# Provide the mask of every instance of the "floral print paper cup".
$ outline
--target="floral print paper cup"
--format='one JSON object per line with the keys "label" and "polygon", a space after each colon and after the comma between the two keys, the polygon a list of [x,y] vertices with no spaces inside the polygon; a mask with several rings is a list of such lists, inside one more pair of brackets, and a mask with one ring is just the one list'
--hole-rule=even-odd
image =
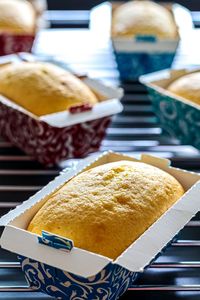
{"label": "floral print paper cup", "polygon": [[[200,150],[200,106],[190,101],[185,100],[173,94],[168,92],[166,89],[172,81],[184,75],[191,73],[191,69],[183,69],[179,70],[166,70],[146,75],[140,77],[140,82],[144,84],[147,88],[151,101],[152,101],[153,109],[163,129],[167,131],[169,134],[177,139],[183,144],[188,144],[193,146]],[[199,71],[198,69],[195,71]]]}

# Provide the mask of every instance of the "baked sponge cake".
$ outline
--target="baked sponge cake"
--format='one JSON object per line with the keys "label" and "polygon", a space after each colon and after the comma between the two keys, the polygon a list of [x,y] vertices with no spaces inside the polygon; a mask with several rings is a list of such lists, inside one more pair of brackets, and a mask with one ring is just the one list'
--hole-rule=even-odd
{"label": "baked sponge cake", "polygon": [[180,183],[173,177],[167,173],[157,168],[141,162],[121,161],[110,163],[93,168],[82,173],[73,178],[54,194],[49,196],[48,200],[32,219],[28,227],[28,231],[41,235],[42,229],[62,236],[74,240],[74,246],[115,259],[152,224],[173,204],[183,195],[184,191]]}
{"label": "baked sponge cake", "polygon": [[21,62],[19,63],[15,63],[5,66],[0,69],[0,94],[1,94],[37,116],[41,116],[66,110],[73,106],[84,104],[90,104],[92,105],[98,102],[97,98],[87,85],[83,83],[80,79],[64,69],[49,63],[37,62]]}
{"label": "baked sponge cake", "polygon": [[155,36],[160,39],[173,39],[177,37],[177,29],[172,15],[168,9],[154,2],[150,1],[130,1],[126,3],[121,5],[115,9],[113,13],[112,32],[113,36],[129,37],[133,37],[137,35],[151,35]]}
{"label": "baked sponge cake", "polygon": [[194,73],[188,74],[181,77],[176,80],[169,85],[167,89],[170,92],[178,96],[191,101],[197,104],[200,104],[200,72],[196,72]]}
{"label": "baked sponge cake", "polygon": [[36,15],[35,11],[33,7],[28,1],[24,0],[0,0],[0,33],[3,32],[15,34],[34,34],[36,25]]}

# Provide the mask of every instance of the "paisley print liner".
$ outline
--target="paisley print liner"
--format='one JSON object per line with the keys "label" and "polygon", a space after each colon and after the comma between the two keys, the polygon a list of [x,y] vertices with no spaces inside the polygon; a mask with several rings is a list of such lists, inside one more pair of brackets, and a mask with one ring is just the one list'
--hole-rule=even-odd
{"label": "paisley print liner", "polygon": [[131,272],[120,266],[110,263],[100,272],[95,276],[88,278],[84,278],[52,267],[25,257],[19,256],[19,259],[27,281],[32,288],[40,291],[61,300],[109,300],[116,300],[130,287],[137,276],[137,273]]}
{"label": "paisley print liner", "polygon": [[4,34],[0,34],[0,55],[8,55],[13,53],[24,52],[31,52],[35,37],[34,35],[14,35],[8,34],[2,33]]}
{"label": "paisley print liner", "polygon": [[[100,272],[94,276],[86,278],[55,268],[45,264],[23,256],[18,256],[19,260],[27,282],[32,289],[37,290],[56,298],[60,300],[101,300],[116,300],[126,292],[135,282],[141,273],[137,272],[132,272],[116,264],[110,263]],[[60,244],[65,244],[72,241],[65,238],[59,238],[51,233],[43,232],[42,236],[48,237],[49,241],[54,241],[53,245],[48,245],[57,249],[62,249],[62,247],[57,247],[58,239]],[[162,251],[155,256],[152,261],[154,261],[171,243],[173,241],[177,240],[177,234],[162,250]],[[39,243],[41,242],[41,237],[38,237]],[[50,243],[46,242],[42,243],[47,245]]]}
{"label": "paisley print liner", "polygon": [[169,133],[173,137],[179,140],[182,144],[186,144],[191,145],[195,147],[200,150],[200,110],[191,105],[181,101],[177,100],[170,96],[163,94],[155,89],[148,87],[148,89],[152,103],[154,111],[160,123],[161,127]]}
{"label": "paisley print liner", "polygon": [[90,153],[98,150],[104,137],[111,118],[110,116],[61,128],[51,126],[45,122],[35,119],[28,115],[18,110],[1,103],[0,104],[0,135],[11,142],[15,146],[19,148],[25,153],[39,161],[39,162],[48,166],[58,163],[62,159],[83,157]]}
{"label": "paisley print liner", "polygon": [[125,80],[130,81],[137,80],[140,76],[144,74],[149,73],[160,70],[164,68],[168,68],[172,65],[176,52],[177,51],[175,51],[171,53],[166,52],[160,53],[151,53],[139,52],[141,53],[133,52],[120,52],[116,50],[114,51],[120,77],[122,80],[127,81]]}

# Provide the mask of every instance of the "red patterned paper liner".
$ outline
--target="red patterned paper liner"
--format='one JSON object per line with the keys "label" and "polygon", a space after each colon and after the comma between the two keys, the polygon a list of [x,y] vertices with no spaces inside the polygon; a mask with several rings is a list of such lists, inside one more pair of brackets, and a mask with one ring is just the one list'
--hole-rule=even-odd
{"label": "red patterned paper liner", "polygon": [[86,156],[87,154],[98,150],[100,146],[101,142],[104,137],[111,118],[110,116],[62,128],[53,127],[42,121],[37,120],[13,108],[9,107],[4,104],[0,103],[0,133],[4,138],[8,139],[11,143],[19,148],[27,154],[33,157],[43,164],[48,165],[52,165],[58,163],[61,159],[72,158],[78,158]]}
{"label": "red patterned paper liner", "polygon": [[33,35],[14,35],[5,33],[1,33],[3,34],[0,34],[0,55],[6,55],[14,53],[23,52],[31,52],[32,47],[34,42],[35,36]]}

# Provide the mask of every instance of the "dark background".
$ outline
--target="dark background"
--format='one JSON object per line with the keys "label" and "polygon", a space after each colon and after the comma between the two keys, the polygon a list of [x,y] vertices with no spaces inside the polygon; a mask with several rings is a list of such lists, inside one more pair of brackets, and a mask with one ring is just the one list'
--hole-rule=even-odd
{"label": "dark background", "polygon": [[[101,0],[48,0],[49,5],[49,9],[56,10],[66,10],[70,9],[71,10],[87,10],[100,3],[105,2]],[[181,4],[187,7],[192,10],[200,10],[200,0],[178,0],[174,2],[176,2]],[[165,0],[165,1],[164,1],[161,0],[156,2],[169,2]]]}

